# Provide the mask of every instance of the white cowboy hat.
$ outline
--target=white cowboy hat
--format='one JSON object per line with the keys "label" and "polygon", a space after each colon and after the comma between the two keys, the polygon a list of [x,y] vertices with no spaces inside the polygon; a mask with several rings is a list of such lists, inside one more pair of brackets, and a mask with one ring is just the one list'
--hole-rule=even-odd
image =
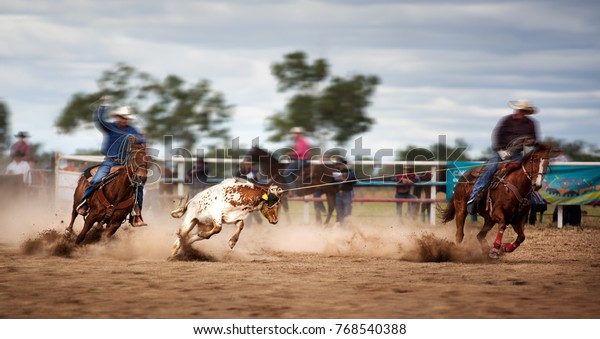
{"label": "white cowboy hat", "polygon": [[113,116],[119,116],[129,120],[132,120],[136,119],[133,109],[128,106],[121,106],[111,112],[112,117]]}
{"label": "white cowboy hat", "polygon": [[20,138],[25,138],[29,137],[29,136],[28,132],[24,131],[21,131],[19,132],[14,136]]}
{"label": "white cowboy hat", "polygon": [[290,133],[293,134],[297,134],[295,133],[302,134],[304,133],[304,128],[300,127],[293,127],[292,129],[291,127]]}
{"label": "white cowboy hat", "polygon": [[533,111],[533,113],[537,112],[537,107],[533,106],[533,103],[528,100],[524,99],[518,99],[520,100],[510,101],[508,103],[509,107],[515,110],[522,110]]}

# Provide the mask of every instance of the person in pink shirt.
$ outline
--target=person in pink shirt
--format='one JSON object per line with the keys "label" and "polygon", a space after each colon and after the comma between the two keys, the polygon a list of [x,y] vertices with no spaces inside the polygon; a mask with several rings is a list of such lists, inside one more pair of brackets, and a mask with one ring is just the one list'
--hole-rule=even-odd
{"label": "person in pink shirt", "polygon": [[19,151],[22,155],[22,159],[27,162],[31,160],[32,157],[30,144],[28,144],[26,140],[29,136],[27,132],[21,131],[14,136],[18,138],[18,141],[13,144],[11,148],[10,156],[13,157]]}
{"label": "person in pink shirt", "polygon": [[296,178],[292,173],[296,172],[304,166],[310,159],[310,145],[308,141],[304,136],[304,129],[301,127],[293,127],[290,131],[294,139],[294,150],[289,153],[291,161],[289,165],[286,170],[284,175],[288,183],[294,183]]}

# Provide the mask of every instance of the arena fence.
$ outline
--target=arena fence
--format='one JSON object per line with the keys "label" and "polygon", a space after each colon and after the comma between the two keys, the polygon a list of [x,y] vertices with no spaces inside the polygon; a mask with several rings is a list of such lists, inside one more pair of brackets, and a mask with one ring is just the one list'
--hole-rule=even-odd
{"label": "arena fence", "polygon": [[[430,181],[412,184],[416,186],[422,186],[428,191],[424,198],[412,199],[394,199],[392,191],[389,198],[356,197],[353,201],[368,203],[393,203],[404,202],[431,203],[429,207],[429,224],[436,224],[436,209],[438,204],[447,202],[437,197],[438,192],[445,192],[447,184],[445,180],[447,163],[443,161],[382,161],[362,160],[351,163],[352,167],[360,170],[355,188],[359,190],[364,187],[394,187],[398,185],[391,180],[395,174],[401,173],[401,167],[409,164],[415,167],[417,173],[431,172],[431,177]],[[158,196],[160,200],[171,199],[183,199],[189,191],[189,186],[185,179],[185,173],[195,162],[195,158],[172,157],[172,159],[154,158],[148,184],[144,187],[148,193]],[[55,160],[54,177],[54,194],[56,203],[62,204],[67,203],[71,205],[74,191],[83,168],[99,163],[103,160],[103,156],[62,155],[58,154]],[[212,168],[208,176],[207,185],[215,184],[226,178],[234,176],[242,159],[204,158],[205,163]],[[304,202],[304,218],[308,221],[308,210],[312,202],[326,200],[322,198],[317,198],[310,196],[290,197],[290,201],[299,201]],[[562,206],[558,204],[558,227],[562,228]],[[555,163],[552,165],[577,165],[582,163]],[[589,166],[600,166],[600,163],[583,163]]]}

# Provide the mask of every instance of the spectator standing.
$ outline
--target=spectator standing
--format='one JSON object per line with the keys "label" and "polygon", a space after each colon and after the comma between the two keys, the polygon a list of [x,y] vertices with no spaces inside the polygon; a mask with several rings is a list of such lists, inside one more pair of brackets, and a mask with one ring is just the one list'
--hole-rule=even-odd
{"label": "spectator standing", "polygon": [[356,178],[354,172],[348,165],[346,160],[342,158],[338,160],[337,167],[338,171],[334,173],[335,180],[341,182],[336,188],[336,220],[341,226],[345,226],[347,224],[348,220],[352,213],[352,199],[354,195],[354,186],[356,183]]}
{"label": "spectator standing", "polygon": [[22,160],[26,161],[30,161],[32,158],[31,150],[31,146],[27,143],[26,139],[30,136],[26,131],[21,131],[14,136],[18,139],[11,147],[10,157],[13,157],[19,151],[22,155]]}
{"label": "spectator standing", "polygon": [[[421,221],[424,222],[430,218],[430,210],[431,202],[424,202],[422,203],[417,203],[417,214],[421,214]],[[413,193],[417,198],[421,198],[422,193],[424,194],[424,198],[429,199],[431,198],[431,186],[421,185],[413,186]],[[418,179],[418,182],[422,183],[426,182],[430,182],[432,178],[432,173],[429,171],[425,171],[423,172],[415,173]]]}
{"label": "spectator standing", "polygon": [[[411,218],[416,218],[418,211],[418,197],[411,193],[412,184],[419,182],[419,178],[414,172],[414,167],[409,165],[405,165],[403,169],[403,173],[397,176],[393,179],[399,184],[396,186],[396,190],[395,199],[414,199],[416,202],[409,202],[408,207],[408,216]],[[398,217],[402,222],[403,216],[403,202],[396,202],[396,209]]]}
{"label": "spectator standing", "polygon": [[543,221],[543,214],[547,209],[546,202],[545,200],[538,191],[533,191],[531,197],[531,201],[529,217],[529,224],[534,225],[537,220],[537,215],[539,212],[539,222],[542,223]]}
{"label": "spectator standing", "polygon": [[31,178],[30,174],[31,168],[29,162],[24,160],[24,155],[21,151],[17,151],[12,155],[13,160],[9,163],[6,169],[6,174],[18,175],[22,175],[23,181],[26,185],[31,185]]}
{"label": "spectator standing", "polygon": [[[322,223],[322,215],[326,215],[327,211],[325,205],[323,201],[314,201],[315,217],[317,223],[320,224]],[[325,194],[322,190],[318,190],[313,193],[313,197],[316,198],[320,198]]]}

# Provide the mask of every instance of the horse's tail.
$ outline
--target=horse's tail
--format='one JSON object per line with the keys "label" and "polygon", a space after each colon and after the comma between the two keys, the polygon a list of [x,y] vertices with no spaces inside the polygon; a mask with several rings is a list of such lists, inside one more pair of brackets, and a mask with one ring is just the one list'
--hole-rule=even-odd
{"label": "horse's tail", "polygon": [[453,196],[447,204],[446,208],[442,208],[440,211],[442,223],[446,223],[454,219],[455,215],[455,207],[454,203],[455,197]]}
{"label": "horse's tail", "polygon": [[174,218],[180,218],[184,215],[187,210],[189,199],[189,195],[186,196],[186,201],[179,207],[171,212],[171,216]]}

